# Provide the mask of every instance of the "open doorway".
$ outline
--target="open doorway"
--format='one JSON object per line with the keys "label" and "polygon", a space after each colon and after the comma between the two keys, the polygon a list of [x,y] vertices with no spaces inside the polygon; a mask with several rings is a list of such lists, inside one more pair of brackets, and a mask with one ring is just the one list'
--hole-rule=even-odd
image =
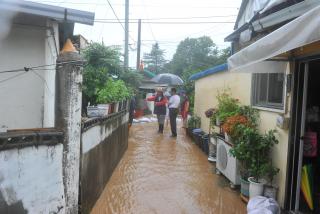
{"label": "open doorway", "polygon": [[289,195],[289,199],[287,203],[287,208],[292,211],[306,213],[320,213],[320,129],[320,59],[312,60],[311,61],[299,62],[294,77],[293,103],[292,112],[291,140],[288,174],[288,181],[287,192]]}

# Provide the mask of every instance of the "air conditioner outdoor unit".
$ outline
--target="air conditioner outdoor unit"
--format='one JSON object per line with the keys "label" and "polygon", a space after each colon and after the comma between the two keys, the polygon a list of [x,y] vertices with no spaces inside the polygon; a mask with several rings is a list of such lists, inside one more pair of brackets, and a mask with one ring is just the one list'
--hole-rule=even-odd
{"label": "air conditioner outdoor unit", "polygon": [[229,153],[230,148],[232,147],[223,140],[219,138],[217,140],[217,158],[216,165],[218,172],[217,170],[218,174],[220,172],[231,182],[231,186],[238,185],[240,184],[240,176],[238,164],[237,160]]}

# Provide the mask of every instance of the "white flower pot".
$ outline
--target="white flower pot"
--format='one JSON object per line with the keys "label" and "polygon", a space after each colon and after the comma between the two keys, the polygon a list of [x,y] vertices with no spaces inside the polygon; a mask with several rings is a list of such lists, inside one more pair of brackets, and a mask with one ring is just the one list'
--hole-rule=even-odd
{"label": "white flower pot", "polygon": [[246,179],[240,178],[241,183],[241,187],[240,191],[241,189],[241,194],[246,197],[249,197],[249,190],[250,182]]}
{"label": "white flower pot", "polygon": [[266,182],[262,180],[261,180],[258,182],[254,181],[254,178],[253,177],[249,177],[248,180],[250,182],[249,189],[249,197],[252,198],[256,196],[261,196],[263,195],[264,185]]}
{"label": "white flower pot", "polygon": [[97,106],[99,110],[99,115],[102,116],[107,116],[109,111],[109,104],[98,104]]}

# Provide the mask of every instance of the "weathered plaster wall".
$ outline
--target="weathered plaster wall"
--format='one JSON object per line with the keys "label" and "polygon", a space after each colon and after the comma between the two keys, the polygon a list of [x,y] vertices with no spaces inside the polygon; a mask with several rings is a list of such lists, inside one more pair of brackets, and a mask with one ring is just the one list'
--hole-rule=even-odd
{"label": "weathered plaster wall", "polygon": [[65,205],[62,170],[62,161],[63,147],[61,143],[54,146],[49,146],[47,145],[35,147],[27,147],[19,149],[13,149],[2,151],[0,151],[0,213],[8,213],[12,214],[19,213],[41,213],[45,214],[50,213],[64,213]]}
{"label": "weathered plaster wall", "polygon": [[81,176],[81,209],[82,213],[89,213],[92,208],[99,197],[117,165],[121,159],[128,146],[128,113],[124,112],[119,114],[84,131],[82,135],[82,149],[81,168],[80,172]]}
{"label": "weathered plaster wall", "polygon": [[[1,104],[0,113],[1,117],[0,122],[0,130],[50,127],[54,127],[54,96],[55,74],[55,66],[48,66],[50,67],[39,68],[35,70],[27,72],[11,73],[4,73],[0,75],[0,81],[13,77],[18,74],[20,75],[12,79],[0,83],[0,94]],[[33,23],[22,24],[13,24],[10,33],[1,41],[0,58],[0,71],[9,70],[42,65],[54,64],[56,60],[56,53],[53,36],[50,29],[46,29],[45,19],[34,19],[24,16],[14,21],[21,23],[28,20]],[[58,42],[58,25],[54,22],[48,22],[48,26],[53,27],[56,42]],[[32,25],[39,25],[44,27],[30,26]]]}
{"label": "weathered plaster wall", "polygon": [[[195,83],[195,114],[201,117],[201,128],[207,132],[209,128],[209,119],[205,117],[204,112],[209,108],[217,106],[216,96],[219,90],[230,87],[233,97],[239,99],[242,104],[250,105],[251,101],[251,74],[243,73],[238,73],[222,72],[197,80]],[[288,142],[288,131],[276,127],[276,118],[279,113],[265,110],[260,110],[260,116],[261,120],[260,127],[261,132],[273,129],[278,129],[278,134],[279,144],[275,146],[272,152],[272,158],[274,165],[280,169],[280,171],[275,180],[279,186],[278,201],[282,207],[284,204],[286,177],[287,162]],[[289,103],[289,99],[287,96],[287,104]],[[286,109],[290,109],[288,105]],[[288,115],[288,110],[286,112]]]}
{"label": "weathered plaster wall", "polygon": [[[18,128],[23,128],[42,127],[43,109],[43,91],[44,87],[43,80],[32,72],[21,72],[19,73],[5,73],[0,75],[0,81],[1,81],[21,73],[21,75],[13,79],[0,84],[0,98],[2,101],[0,111],[1,118],[0,123],[0,128],[5,128],[9,129]],[[0,54],[0,70],[8,70],[22,68],[26,66],[41,65],[45,64],[44,55],[44,41],[45,35],[43,30],[32,30],[18,26],[14,26],[6,39],[2,40],[2,44]],[[44,74],[39,73],[40,77]]]}

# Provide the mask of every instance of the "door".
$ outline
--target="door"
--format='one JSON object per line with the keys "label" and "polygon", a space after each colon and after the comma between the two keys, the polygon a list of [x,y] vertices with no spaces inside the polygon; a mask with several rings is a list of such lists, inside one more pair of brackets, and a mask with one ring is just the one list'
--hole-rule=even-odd
{"label": "door", "polygon": [[293,91],[291,113],[291,117],[292,119],[290,128],[289,149],[288,167],[287,174],[288,172],[287,181],[286,194],[285,209],[296,212],[299,210],[300,193],[301,173],[303,157],[303,146],[304,142],[303,138],[305,130],[305,122],[307,98],[308,78],[308,62],[300,62],[296,64],[296,72],[294,73],[293,86]]}

